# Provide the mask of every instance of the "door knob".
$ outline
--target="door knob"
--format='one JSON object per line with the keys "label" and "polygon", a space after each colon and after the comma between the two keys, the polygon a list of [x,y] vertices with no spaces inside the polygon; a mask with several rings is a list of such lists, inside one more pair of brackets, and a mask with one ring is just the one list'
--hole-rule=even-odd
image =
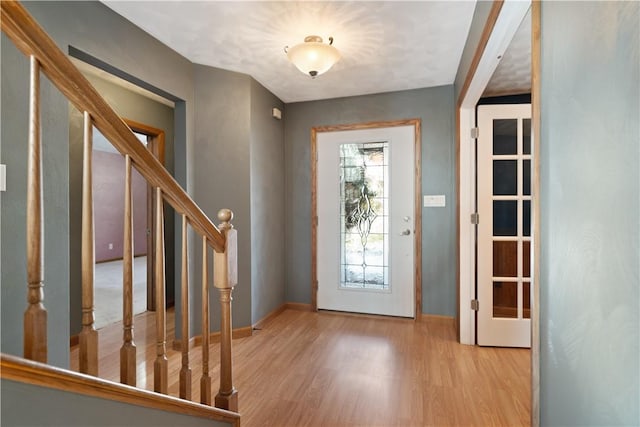
{"label": "door knob", "polygon": [[406,229],[401,232],[400,231],[400,235],[407,236],[405,235],[410,235],[411,233],[410,229]]}

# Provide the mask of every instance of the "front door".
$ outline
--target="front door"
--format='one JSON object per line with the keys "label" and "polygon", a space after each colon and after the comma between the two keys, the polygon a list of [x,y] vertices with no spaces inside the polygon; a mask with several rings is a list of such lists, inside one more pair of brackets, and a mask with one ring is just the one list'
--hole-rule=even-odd
{"label": "front door", "polygon": [[415,126],[395,126],[379,128],[322,132],[317,133],[317,259],[317,307],[321,309],[409,317],[415,317],[414,253],[415,211]]}
{"label": "front door", "polygon": [[513,105],[484,105],[478,107],[478,187],[477,191],[479,220],[478,227],[478,257],[477,261],[478,283],[478,321],[477,340],[479,345],[494,346],[531,347],[530,297],[531,293],[530,257],[531,239],[531,104]]}

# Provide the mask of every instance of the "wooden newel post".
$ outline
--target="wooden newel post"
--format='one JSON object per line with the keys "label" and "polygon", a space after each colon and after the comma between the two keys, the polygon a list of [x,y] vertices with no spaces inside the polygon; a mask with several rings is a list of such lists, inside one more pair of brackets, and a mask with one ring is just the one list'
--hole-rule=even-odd
{"label": "wooden newel post", "polygon": [[237,232],[231,223],[234,215],[230,209],[223,209],[218,212],[218,218],[221,222],[219,229],[225,236],[225,253],[214,252],[214,285],[220,292],[221,319],[220,376],[220,389],[215,398],[215,407],[236,412],[238,411],[238,391],[233,387],[232,374],[232,314],[231,305],[233,288],[237,283]]}

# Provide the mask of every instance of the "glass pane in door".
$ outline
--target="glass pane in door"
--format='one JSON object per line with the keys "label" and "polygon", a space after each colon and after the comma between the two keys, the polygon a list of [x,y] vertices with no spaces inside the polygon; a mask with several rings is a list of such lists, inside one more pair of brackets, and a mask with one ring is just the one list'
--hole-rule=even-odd
{"label": "glass pane in door", "polygon": [[517,200],[498,200],[493,202],[493,236],[517,236]]}
{"label": "glass pane in door", "polygon": [[525,236],[531,236],[531,201],[525,200],[523,203],[523,214],[522,218],[523,234]]}
{"label": "glass pane in door", "polygon": [[493,195],[517,195],[517,160],[493,160]]}
{"label": "glass pane in door", "polygon": [[531,160],[523,160],[523,195],[531,195]]}
{"label": "glass pane in door", "polygon": [[518,288],[518,282],[493,282],[493,317],[506,318],[517,318],[518,298],[517,292]]}
{"label": "glass pane in door", "polygon": [[531,153],[531,119],[523,119],[523,154],[528,155],[532,154]]}
{"label": "glass pane in door", "polygon": [[517,145],[518,140],[517,135],[517,119],[497,119],[493,121],[493,155],[513,155],[517,154]]}
{"label": "glass pane in door", "polygon": [[386,209],[388,198],[388,143],[384,142],[377,143],[340,144],[340,169],[341,219],[341,284],[342,288],[385,290],[389,289],[388,272],[388,214]]}
{"label": "glass pane in door", "polygon": [[530,282],[525,282],[522,284],[523,288],[523,318],[529,318],[531,317],[530,312],[530,294],[531,290],[530,286]]}
{"label": "glass pane in door", "polygon": [[517,265],[518,243],[517,241],[493,241],[493,277],[517,277]]}
{"label": "glass pane in door", "polygon": [[530,277],[530,264],[531,260],[530,255],[530,241],[524,241],[522,242],[523,248],[522,257],[523,273],[523,277],[528,278]]}

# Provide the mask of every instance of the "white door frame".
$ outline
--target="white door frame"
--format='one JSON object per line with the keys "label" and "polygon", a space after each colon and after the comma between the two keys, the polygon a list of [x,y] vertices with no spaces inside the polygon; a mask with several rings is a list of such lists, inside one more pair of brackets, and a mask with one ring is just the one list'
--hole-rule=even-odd
{"label": "white door frame", "polygon": [[422,312],[422,228],[421,183],[421,119],[407,119],[403,120],[372,122],[340,125],[312,127],[311,132],[311,187],[312,209],[312,255],[311,306],[312,310],[317,311],[318,274],[317,263],[317,228],[318,224],[317,193],[317,134],[323,132],[329,132],[384,128],[402,126],[414,126],[414,172],[415,176],[414,191],[414,219],[415,223],[414,244],[415,319],[419,319]]}
{"label": "white door frame", "polygon": [[470,220],[472,214],[476,212],[475,201],[475,142],[471,133],[475,125],[475,107],[499,63],[530,6],[530,1],[507,1],[503,3],[495,2],[473,61],[458,101],[459,151],[459,215],[458,219],[459,235],[459,339],[462,344],[475,345],[476,339],[475,332],[476,328],[474,311],[471,307],[471,301],[475,296],[475,229]]}
{"label": "white door frame", "polygon": [[[470,162],[473,143],[470,134],[475,120],[474,107],[493,72],[491,66],[484,63],[483,68],[479,67],[481,58],[485,57],[488,63],[490,58],[497,58],[496,49],[485,49],[493,35],[494,27],[499,26],[497,22],[502,8],[512,6],[510,1],[503,2],[495,0],[470,67],[465,78],[456,109],[457,114],[458,148],[459,152],[458,165],[459,176],[458,189],[459,215],[458,219],[459,241],[459,262],[458,303],[459,339],[461,343],[470,344],[475,343],[475,323],[473,313],[470,309],[470,301],[473,290],[469,280],[475,276],[473,258],[469,258],[470,249],[475,245],[471,233],[469,201],[476,199],[472,193],[474,186],[470,183],[471,171],[464,171],[462,166]],[[532,118],[532,153],[534,157],[532,165],[532,196],[531,229],[532,239],[531,254],[532,258],[531,285],[533,289],[531,300],[531,325],[532,329],[531,356],[531,427],[540,426],[539,327],[539,290],[541,285],[539,281],[540,254],[539,229],[540,210],[539,195],[539,153],[541,143],[540,138],[540,74],[541,2],[531,2],[532,32],[531,36],[532,50],[531,90]],[[504,35],[504,31],[496,30],[496,34]]]}

